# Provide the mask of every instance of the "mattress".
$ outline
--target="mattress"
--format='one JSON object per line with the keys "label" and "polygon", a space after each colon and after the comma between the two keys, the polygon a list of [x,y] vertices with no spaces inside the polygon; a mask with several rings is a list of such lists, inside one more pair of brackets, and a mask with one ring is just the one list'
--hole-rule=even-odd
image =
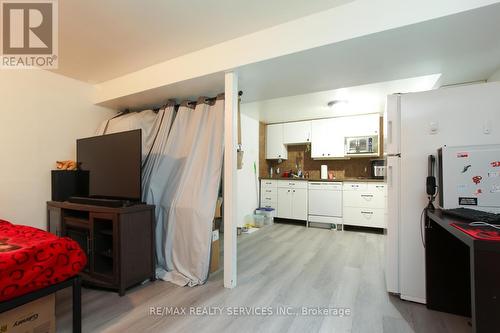
{"label": "mattress", "polygon": [[0,220],[0,301],[4,301],[65,280],[79,273],[86,264],[87,259],[85,254],[76,242],[68,238],[61,238],[42,230],[27,226],[15,225],[9,222]]}

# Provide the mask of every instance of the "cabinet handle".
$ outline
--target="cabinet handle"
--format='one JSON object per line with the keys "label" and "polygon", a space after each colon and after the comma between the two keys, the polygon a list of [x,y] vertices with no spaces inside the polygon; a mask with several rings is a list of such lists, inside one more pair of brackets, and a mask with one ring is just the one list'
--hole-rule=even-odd
{"label": "cabinet handle", "polygon": [[325,156],[324,152],[322,155],[323,156]]}
{"label": "cabinet handle", "polygon": [[330,156],[330,154],[327,155]]}
{"label": "cabinet handle", "polygon": [[362,214],[366,214],[373,215],[373,212],[361,211]]}
{"label": "cabinet handle", "polygon": [[296,184],[294,183],[289,183],[290,186],[294,186]]}
{"label": "cabinet handle", "polygon": [[287,191],[290,192],[290,190]]}
{"label": "cabinet handle", "polygon": [[273,192],[270,190],[266,190],[266,192],[271,193],[269,192]]}
{"label": "cabinet handle", "polygon": [[281,157],[281,155],[278,155],[278,157]]}
{"label": "cabinet handle", "polygon": [[267,200],[271,200],[271,198],[269,197],[264,198]]}
{"label": "cabinet handle", "polygon": [[361,195],[361,197],[373,197],[373,195]]}

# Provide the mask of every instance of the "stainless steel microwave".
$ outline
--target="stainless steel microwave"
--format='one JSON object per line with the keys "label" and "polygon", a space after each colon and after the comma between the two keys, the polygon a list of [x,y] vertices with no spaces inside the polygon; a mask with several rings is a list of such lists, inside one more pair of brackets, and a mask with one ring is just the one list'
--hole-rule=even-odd
{"label": "stainless steel microwave", "polygon": [[363,136],[349,137],[345,137],[345,156],[356,155],[378,155],[378,138],[377,134],[372,136]]}

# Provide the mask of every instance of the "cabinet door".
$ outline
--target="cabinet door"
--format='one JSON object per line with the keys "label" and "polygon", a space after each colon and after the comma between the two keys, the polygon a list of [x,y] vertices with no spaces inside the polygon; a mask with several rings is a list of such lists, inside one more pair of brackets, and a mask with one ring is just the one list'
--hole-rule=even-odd
{"label": "cabinet door", "polygon": [[278,188],[278,196],[277,198],[278,202],[277,217],[282,218],[286,218],[291,219],[293,218],[292,213],[292,194],[291,189],[283,188]]}
{"label": "cabinet door", "polygon": [[326,119],[322,119],[320,120],[313,120],[311,123],[311,130],[312,138],[311,136],[312,141],[311,146],[311,157],[316,159],[325,158],[327,157],[328,135],[328,128]]}
{"label": "cabinet door", "polygon": [[61,208],[55,207],[48,205],[47,206],[47,231],[60,237],[62,236],[62,213]]}
{"label": "cabinet door", "polygon": [[335,118],[316,120],[312,120],[312,138],[311,157],[317,159],[323,159],[344,157],[344,122],[342,118]]}
{"label": "cabinet door", "polygon": [[348,117],[344,117],[345,126],[344,127],[346,130],[345,136],[361,136],[378,135],[380,127],[380,114],[368,114],[366,115],[352,116]]}
{"label": "cabinet door", "polygon": [[328,120],[328,147],[327,156],[331,158],[332,157],[337,158],[344,157],[345,153],[344,142],[346,125],[344,117],[333,118]]}
{"label": "cabinet door", "polygon": [[284,144],[295,144],[306,143],[310,142],[311,138],[311,121],[304,121],[302,122],[293,122],[284,124]]}
{"label": "cabinet door", "polygon": [[307,189],[293,189],[292,192],[292,213],[293,219],[303,220],[307,220]]}
{"label": "cabinet door", "polygon": [[91,242],[93,258],[93,268],[92,272],[101,279],[113,282],[117,281],[118,271],[118,228],[117,226],[118,218],[115,214],[107,213],[90,213],[91,237]]}
{"label": "cabinet door", "polygon": [[266,159],[287,159],[287,151],[286,147],[283,142],[283,132],[284,124],[272,124],[266,126]]}

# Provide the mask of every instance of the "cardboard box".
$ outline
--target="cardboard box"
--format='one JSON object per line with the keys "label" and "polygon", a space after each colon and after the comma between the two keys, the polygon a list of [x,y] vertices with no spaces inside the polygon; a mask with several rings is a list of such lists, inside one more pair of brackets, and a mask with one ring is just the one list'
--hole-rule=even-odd
{"label": "cardboard box", "polygon": [[215,212],[215,214],[214,218],[221,218],[222,216],[222,204],[223,198],[221,197],[220,196],[217,200]]}
{"label": "cardboard box", "polygon": [[219,270],[220,247],[219,231],[220,230],[214,230],[212,233],[211,253],[210,266],[210,273],[213,273]]}
{"label": "cardboard box", "polygon": [[0,314],[0,333],[55,333],[55,294],[52,294]]}

